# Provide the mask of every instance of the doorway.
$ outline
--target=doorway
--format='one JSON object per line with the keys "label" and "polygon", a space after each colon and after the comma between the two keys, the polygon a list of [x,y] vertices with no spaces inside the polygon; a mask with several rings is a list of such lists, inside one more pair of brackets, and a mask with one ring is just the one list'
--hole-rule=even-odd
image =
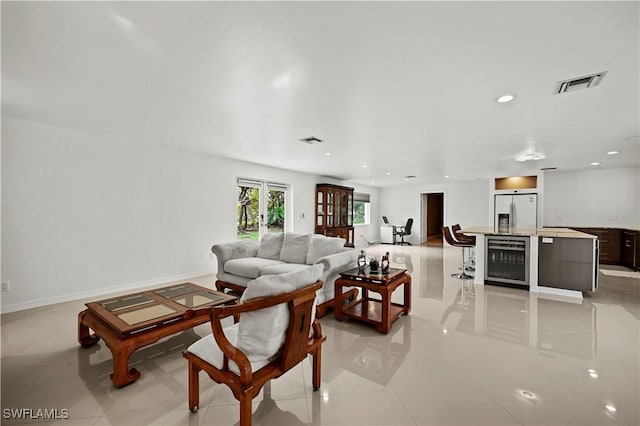
{"label": "doorway", "polygon": [[442,246],[443,242],[442,229],[444,221],[444,192],[434,192],[432,193],[425,193],[421,194],[422,202],[422,231],[423,239],[422,244],[430,246]]}
{"label": "doorway", "polygon": [[267,233],[283,233],[285,229],[287,185],[275,183],[242,179],[238,179],[237,188],[237,240],[252,239],[259,240]]}

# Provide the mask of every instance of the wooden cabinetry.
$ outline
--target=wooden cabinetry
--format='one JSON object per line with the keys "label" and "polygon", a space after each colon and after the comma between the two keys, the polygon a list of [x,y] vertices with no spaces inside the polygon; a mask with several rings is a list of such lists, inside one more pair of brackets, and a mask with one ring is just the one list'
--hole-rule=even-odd
{"label": "wooden cabinetry", "polygon": [[583,232],[597,236],[599,241],[599,254],[600,252],[599,262],[603,264],[620,264],[621,260],[622,230],[617,228],[571,228]]}
{"label": "wooden cabinetry", "polygon": [[629,230],[622,230],[622,264],[630,268],[640,268],[640,263],[638,263],[638,239],[640,232]]}
{"label": "wooden cabinetry", "polygon": [[353,206],[353,198],[354,190],[353,188],[330,184],[317,184],[316,188],[315,225],[315,233],[342,238],[346,240],[345,246],[354,247]]}

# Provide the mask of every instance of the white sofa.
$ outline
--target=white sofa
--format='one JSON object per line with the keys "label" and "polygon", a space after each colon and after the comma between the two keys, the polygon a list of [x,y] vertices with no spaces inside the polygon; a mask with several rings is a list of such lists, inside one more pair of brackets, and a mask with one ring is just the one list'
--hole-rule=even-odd
{"label": "white sofa", "polygon": [[344,247],[344,239],[324,236],[317,234],[290,234],[266,234],[261,241],[245,240],[213,245],[211,250],[217,256],[218,266],[216,288],[220,291],[227,289],[241,293],[246,289],[248,283],[254,279],[266,275],[277,275],[301,270],[319,264],[323,266],[321,279],[324,283],[323,287],[318,291],[317,300],[318,307],[317,316],[322,317],[328,307],[332,307],[334,296],[334,283],[340,272],[356,267],[357,250]]}

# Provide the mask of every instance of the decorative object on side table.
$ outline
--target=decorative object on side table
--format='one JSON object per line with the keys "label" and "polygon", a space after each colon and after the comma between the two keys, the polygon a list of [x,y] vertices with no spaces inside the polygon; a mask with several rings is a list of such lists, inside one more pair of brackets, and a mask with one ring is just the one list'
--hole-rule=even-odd
{"label": "decorative object on side table", "polygon": [[366,255],[363,249],[360,253],[358,256],[357,263],[358,267],[358,271],[362,273],[365,271],[366,265]]}
{"label": "decorative object on side table", "polygon": [[388,274],[389,272],[390,264],[389,257],[389,253],[388,250],[382,258],[381,262],[381,266],[382,274]]}
{"label": "decorative object on side table", "polygon": [[374,258],[371,258],[369,262],[370,269],[370,273],[373,274],[377,274],[379,265],[378,260]]}

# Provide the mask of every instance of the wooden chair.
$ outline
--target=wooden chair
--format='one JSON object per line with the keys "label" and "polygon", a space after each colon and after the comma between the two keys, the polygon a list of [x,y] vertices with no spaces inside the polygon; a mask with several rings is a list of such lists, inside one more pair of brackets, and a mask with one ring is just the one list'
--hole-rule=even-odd
{"label": "wooden chair", "polygon": [[[269,380],[279,377],[302,361],[311,353],[313,366],[312,379],[313,391],[319,390],[321,378],[321,344],[327,340],[322,334],[321,325],[317,319],[313,319],[313,307],[317,291],[323,284],[319,282],[280,295],[255,298],[234,306],[216,306],[211,309],[211,324],[215,341],[211,341],[211,345],[217,345],[223,356],[221,365],[215,366],[188,350],[182,354],[188,361],[188,403],[190,411],[197,412],[199,403],[199,371],[204,370],[214,382],[227,385],[240,403],[240,426],[250,426],[252,421],[252,400]],[[221,320],[226,317],[242,315],[281,304],[286,304],[289,315],[289,321],[286,327],[284,342],[279,352],[271,359],[260,364],[252,363],[249,359],[250,354],[244,353],[230,342],[221,325]],[[238,326],[234,324],[226,329]]]}

